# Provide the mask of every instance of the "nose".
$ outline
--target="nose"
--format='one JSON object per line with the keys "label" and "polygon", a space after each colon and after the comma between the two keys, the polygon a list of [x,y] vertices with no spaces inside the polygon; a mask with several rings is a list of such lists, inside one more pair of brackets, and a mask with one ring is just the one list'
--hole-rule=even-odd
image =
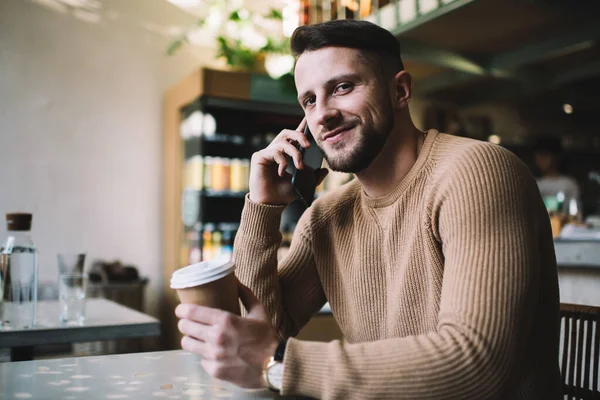
{"label": "nose", "polygon": [[340,122],[341,116],[340,110],[336,107],[330,102],[323,100],[317,102],[316,107],[316,120],[317,124],[325,130],[332,129],[330,128]]}

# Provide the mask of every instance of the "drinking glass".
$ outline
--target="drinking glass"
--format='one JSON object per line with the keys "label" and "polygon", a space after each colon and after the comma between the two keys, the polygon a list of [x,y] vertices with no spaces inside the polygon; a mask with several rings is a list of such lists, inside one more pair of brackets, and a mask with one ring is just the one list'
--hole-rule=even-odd
{"label": "drinking glass", "polygon": [[84,270],[85,260],[85,254],[58,254],[59,276],[58,282],[59,288],[60,316],[61,321],[70,324],[81,324],[85,319],[85,303],[88,277]]}

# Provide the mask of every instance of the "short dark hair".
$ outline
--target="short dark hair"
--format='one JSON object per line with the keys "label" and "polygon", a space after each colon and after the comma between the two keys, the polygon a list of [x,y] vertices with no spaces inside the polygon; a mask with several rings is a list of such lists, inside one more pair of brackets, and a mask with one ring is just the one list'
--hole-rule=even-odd
{"label": "short dark hair", "polygon": [[394,74],[404,69],[401,57],[400,44],[396,38],[387,30],[367,21],[349,20],[335,20],[312,25],[300,26],[294,32],[291,39],[291,51],[296,59],[305,52],[318,50],[327,47],[341,47],[361,50],[364,55],[374,55],[380,58],[389,58],[393,63]]}
{"label": "short dark hair", "polygon": [[533,148],[534,152],[543,152],[550,153],[556,156],[560,156],[563,152],[563,148],[560,139],[553,136],[545,135],[539,137],[536,141]]}

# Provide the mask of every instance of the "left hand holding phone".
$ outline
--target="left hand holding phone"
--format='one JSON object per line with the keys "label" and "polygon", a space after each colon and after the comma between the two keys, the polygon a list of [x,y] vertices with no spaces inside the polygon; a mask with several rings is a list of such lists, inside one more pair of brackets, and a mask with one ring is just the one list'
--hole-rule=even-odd
{"label": "left hand holding phone", "polygon": [[[277,136],[266,148],[254,153],[251,159],[251,164],[249,184],[250,188],[250,200],[256,203],[274,205],[287,205],[296,199],[296,194],[291,182],[291,175],[286,172],[289,157],[296,168],[303,169],[302,155],[293,143],[297,143],[306,149],[311,146],[304,133],[307,122],[305,117],[296,130],[284,129]],[[321,182],[327,174],[327,169],[321,169],[316,172],[318,176],[316,181]]]}

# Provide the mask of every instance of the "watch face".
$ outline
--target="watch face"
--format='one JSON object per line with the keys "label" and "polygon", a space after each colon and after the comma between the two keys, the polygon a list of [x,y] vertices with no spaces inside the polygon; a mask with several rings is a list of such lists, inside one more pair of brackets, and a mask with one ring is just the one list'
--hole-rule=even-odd
{"label": "watch face", "polygon": [[282,363],[278,362],[274,362],[271,366],[268,367],[267,372],[267,378],[269,385],[278,390],[281,390],[283,377],[284,368]]}

